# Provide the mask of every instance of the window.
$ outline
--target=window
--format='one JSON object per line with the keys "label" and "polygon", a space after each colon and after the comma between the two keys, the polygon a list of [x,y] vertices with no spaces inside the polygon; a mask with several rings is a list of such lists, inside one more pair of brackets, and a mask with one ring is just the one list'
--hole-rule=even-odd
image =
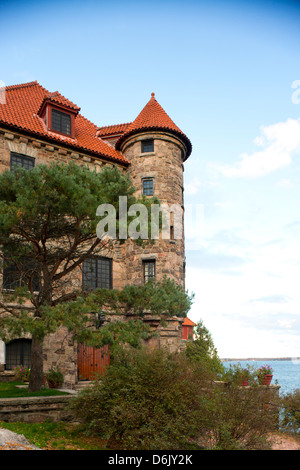
{"label": "window", "polygon": [[71,135],[71,117],[69,114],[58,111],[54,109],[52,109],[51,120],[51,129],[55,131],[60,132],[64,134]]}
{"label": "window", "polygon": [[5,370],[12,370],[16,367],[21,365],[27,368],[31,369],[31,340],[27,339],[18,339],[12,341],[6,345],[5,352],[6,359]]}
{"label": "window", "polygon": [[19,287],[29,286],[28,285],[31,277],[32,287],[32,291],[38,292],[40,285],[40,273],[39,269],[33,261],[27,258],[25,258],[23,262],[18,263],[18,267],[10,260],[4,257],[3,268],[3,289],[14,290]]}
{"label": "window", "polygon": [[170,240],[173,241],[174,241],[174,227],[172,224],[170,227]]}
{"label": "window", "polygon": [[154,194],[154,182],[153,178],[146,178],[142,180],[143,190],[143,195],[145,195],[149,196]]}
{"label": "window", "polygon": [[145,140],[141,141],[141,152],[144,153],[149,152],[153,152],[154,150],[154,140],[152,139],[150,140]]}
{"label": "window", "polygon": [[144,273],[144,281],[145,283],[149,281],[150,280],[155,279],[155,260],[146,260],[148,261],[143,261]]}
{"label": "window", "polygon": [[83,263],[83,278],[82,276],[83,288],[86,290],[93,290],[97,288],[103,288],[112,289],[112,259],[106,258],[96,257],[92,257],[87,259]]}
{"label": "window", "polygon": [[20,154],[13,152],[11,152],[10,165],[11,170],[19,166],[28,170],[34,168],[35,164],[35,160],[33,157],[29,157],[25,155]]}

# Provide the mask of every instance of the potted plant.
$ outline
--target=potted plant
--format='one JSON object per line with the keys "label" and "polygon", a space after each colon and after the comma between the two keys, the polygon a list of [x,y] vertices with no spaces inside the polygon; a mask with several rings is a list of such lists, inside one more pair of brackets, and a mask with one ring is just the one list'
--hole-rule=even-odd
{"label": "potted plant", "polygon": [[55,367],[57,368],[52,368],[47,372],[46,376],[49,388],[58,388],[62,386],[63,382],[63,375],[59,367]]}
{"label": "potted plant", "polygon": [[249,370],[244,368],[240,372],[240,384],[243,386],[247,386],[249,382],[250,375],[250,371]]}
{"label": "potted plant", "polygon": [[250,378],[251,374],[248,368],[246,368],[242,367],[240,363],[237,364],[228,366],[230,367],[225,372],[224,378],[226,382],[240,386],[247,386]]}
{"label": "potted plant", "polygon": [[270,385],[271,382],[273,377],[273,369],[268,365],[262,365],[257,371],[257,378],[260,385]]}

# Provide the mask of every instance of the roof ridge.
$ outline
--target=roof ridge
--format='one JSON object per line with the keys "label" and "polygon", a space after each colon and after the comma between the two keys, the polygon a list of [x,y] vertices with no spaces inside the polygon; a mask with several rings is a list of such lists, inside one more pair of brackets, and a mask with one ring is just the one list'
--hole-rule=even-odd
{"label": "roof ridge", "polygon": [[129,125],[133,122],[128,122],[126,123],[122,123],[112,124],[101,126],[98,127],[98,130],[110,127],[118,126],[122,126]]}
{"label": "roof ridge", "polygon": [[37,85],[43,88],[37,81],[36,79],[35,81],[19,84],[11,85],[3,87],[3,88],[8,89],[22,88],[32,86]]}

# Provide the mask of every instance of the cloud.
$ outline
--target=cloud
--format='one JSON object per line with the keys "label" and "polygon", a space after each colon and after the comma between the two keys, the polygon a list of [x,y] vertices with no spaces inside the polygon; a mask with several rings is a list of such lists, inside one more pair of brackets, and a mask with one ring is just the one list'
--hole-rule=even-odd
{"label": "cloud", "polygon": [[292,188],[294,186],[292,182],[288,179],[283,179],[279,181],[278,180],[277,186],[281,187],[282,188]]}
{"label": "cloud", "polygon": [[250,302],[256,302],[273,303],[285,303],[289,301],[289,297],[282,295],[268,295],[270,296],[265,296],[250,300]]}
{"label": "cloud", "polygon": [[204,189],[205,190],[209,188],[213,188],[213,187],[217,186],[217,183],[212,181],[204,181],[196,176],[195,176],[190,179],[191,180],[185,181],[184,189],[186,195],[194,195],[198,193],[200,189]]}
{"label": "cloud", "polygon": [[251,154],[244,153],[240,155],[240,160],[236,162],[233,166],[217,166],[216,168],[226,177],[257,178],[290,165],[294,154],[300,153],[300,119],[290,119],[286,121],[267,126],[261,126],[261,135],[254,139],[254,144],[261,148]]}

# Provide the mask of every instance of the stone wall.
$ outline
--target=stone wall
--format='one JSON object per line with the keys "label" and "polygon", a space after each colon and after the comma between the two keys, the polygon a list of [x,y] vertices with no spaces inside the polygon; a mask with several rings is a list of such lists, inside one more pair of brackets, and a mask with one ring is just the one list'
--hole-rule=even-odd
{"label": "stone wall", "polygon": [[73,397],[68,395],[64,395],[60,396],[40,397],[12,398],[5,398],[0,399],[0,421],[9,422],[30,422],[28,423],[42,422],[48,420],[55,422],[64,421],[68,421],[72,419],[71,413],[68,410],[68,406]]}

